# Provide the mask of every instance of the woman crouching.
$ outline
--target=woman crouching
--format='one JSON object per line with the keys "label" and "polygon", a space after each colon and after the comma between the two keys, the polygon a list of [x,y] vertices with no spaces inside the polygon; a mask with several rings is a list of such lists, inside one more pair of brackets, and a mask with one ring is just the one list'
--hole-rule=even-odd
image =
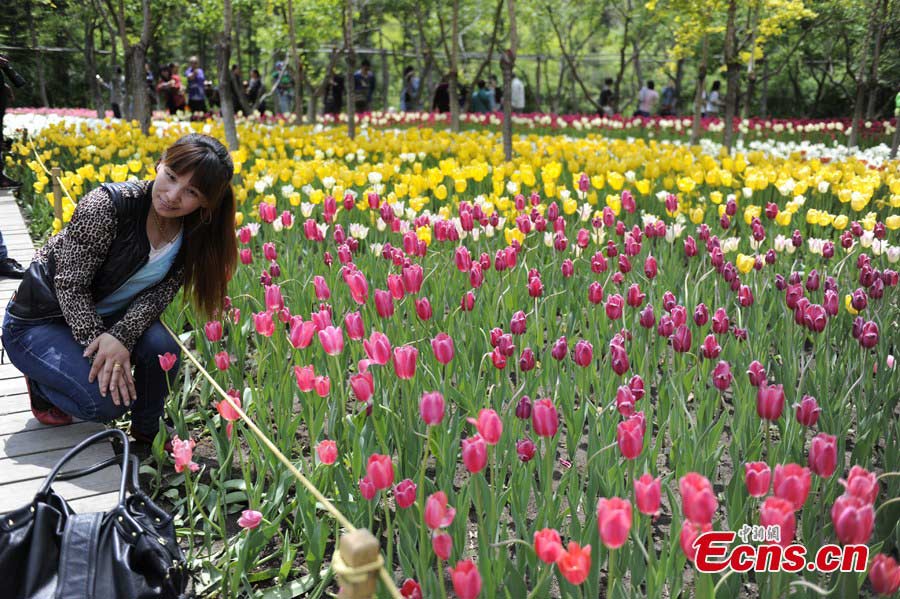
{"label": "woman crouching", "polygon": [[211,316],[221,308],[236,260],[235,205],[232,187],[233,163],[226,148],[213,137],[189,133],[166,150],[157,166],[155,180],[104,184],[81,198],[68,225],[38,250],[4,317],[2,342],[13,364],[25,374],[33,415],[45,425],[70,424],[72,417],[103,423],[122,416],[130,407],[132,437],[148,443],[157,434],[167,392],[177,373],[178,364],[166,372],[161,368],[159,356],[169,352],[178,356],[180,350],[158,319],[183,285],[185,295],[202,315]]}

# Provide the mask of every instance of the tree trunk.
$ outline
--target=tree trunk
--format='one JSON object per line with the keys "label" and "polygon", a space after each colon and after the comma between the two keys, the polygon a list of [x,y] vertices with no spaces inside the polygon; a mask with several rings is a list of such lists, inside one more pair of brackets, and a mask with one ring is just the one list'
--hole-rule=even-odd
{"label": "tree trunk", "polygon": [[[381,57],[381,71],[382,85],[383,107],[383,111],[387,112],[389,107],[389,68],[386,50],[382,48],[380,53]],[[381,34],[379,34],[379,39],[381,44]]]}
{"label": "tree trunk", "polygon": [[504,90],[502,101],[503,111],[503,122],[502,129],[503,137],[504,157],[507,162],[512,161],[512,120],[511,87],[516,58],[518,41],[515,8],[515,0],[508,0],[509,24],[509,50],[502,55],[501,62]]}
{"label": "tree trunk", "polygon": [[345,0],[344,13],[344,43],[347,59],[347,70],[345,76],[345,86],[346,106],[348,130],[348,136],[351,140],[355,138],[355,119],[354,88],[355,56],[352,37],[353,0]]}
{"label": "tree trunk", "polygon": [[[244,12],[239,8],[237,12],[237,17],[233,25],[233,38],[234,54],[238,68],[241,72],[243,77],[244,67],[242,57],[242,49],[240,31],[240,22]],[[249,79],[249,71],[247,74]]]}
{"label": "tree trunk", "polygon": [[613,92],[612,109],[614,114],[619,113],[619,107],[621,95],[621,86],[624,76],[626,66],[625,53],[628,42],[628,31],[630,23],[630,18],[627,14],[624,18],[623,29],[623,38],[619,53],[619,68],[617,72],[614,84]]}
{"label": "tree trunk", "polygon": [[768,62],[765,57],[761,60],[763,73],[759,112],[760,118],[767,118],[767,109],[768,89],[769,73]]}
{"label": "tree trunk", "polygon": [[865,97],[870,75],[868,63],[869,57],[869,47],[877,27],[878,7],[879,1],[871,10],[864,40],[860,47],[858,71],[854,78],[856,83],[856,93],[850,135],[848,139],[848,146],[853,147],[858,145],[860,137],[858,132],[862,126],[862,122],[865,106]]}
{"label": "tree trunk", "polygon": [[707,73],[708,35],[704,33],[702,44],[701,64],[698,70],[697,83],[694,100],[692,129],[690,143],[695,145],[699,141],[701,130],[701,118],[703,98],[703,93],[705,89],[705,81]]}
{"label": "tree trunk", "polygon": [[733,144],[734,132],[734,117],[736,113],[737,101],[739,95],[740,73],[740,65],[737,54],[736,29],[736,22],[737,0],[730,0],[728,6],[725,39],[724,56],[727,72],[727,86],[725,99],[724,130],[723,144],[729,152]]}
{"label": "tree trunk", "polygon": [[[95,50],[94,39],[95,21],[91,18],[85,19],[85,51],[84,55],[85,61],[85,71],[84,78],[85,84],[90,96],[90,100],[95,109],[98,118],[102,119],[105,115],[105,107],[99,83],[96,77],[98,73]],[[110,82],[115,85],[115,81]],[[116,73],[113,69],[111,72]]]}
{"label": "tree trunk", "polygon": [[42,103],[45,108],[49,106],[45,77],[44,53],[38,49],[38,41],[36,27],[33,12],[33,2],[29,1],[26,5],[26,11],[31,44],[35,57],[39,91]]}
{"label": "tree trunk", "polygon": [[[134,112],[133,117],[139,121],[142,132],[147,136],[151,121],[151,113],[144,78],[144,66],[146,59],[147,50],[150,44],[151,26],[150,0],[142,0],[142,29],[140,40],[126,49],[126,78],[129,83],[130,92],[133,99]],[[124,30],[124,13],[121,17]],[[127,43],[127,36],[123,42]]]}
{"label": "tree trunk", "polygon": [[678,106],[683,90],[684,66],[685,58],[680,58],[676,63],[676,71],[674,81],[674,90],[675,98],[674,111],[677,116],[678,112]]}
{"label": "tree trunk", "polygon": [[294,96],[294,118],[297,120],[302,120],[303,107],[302,104],[302,89],[301,70],[297,48],[296,29],[294,19],[293,4],[293,0],[287,0],[287,8],[289,32],[290,56],[290,63],[293,70]]}
{"label": "tree trunk", "polygon": [[541,56],[538,54],[536,61],[536,68],[534,100],[535,104],[534,109],[535,112],[540,112],[542,103],[541,92]]}
{"label": "tree trunk", "polygon": [[882,0],[878,3],[881,5],[881,14],[876,27],[875,36],[875,42],[871,67],[867,83],[868,103],[866,111],[866,119],[870,120],[876,117],[876,111],[878,95],[878,77],[880,57],[882,41],[886,27],[887,0]]}
{"label": "tree trunk", "polygon": [[232,0],[223,0],[223,28],[217,50],[219,77],[219,90],[221,114],[227,143],[231,152],[240,148],[236,130],[234,108],[232,98],[232,92],[233,76],[229,65],[231,48],[232,22],[233,11],[232,6]]}
{"label": "tree trunk", "polygon": [[[459,8],[459,0],[453,0],[452,7],[450,58],[449,89],[451,122],[451,130],[458,133],[460,129],[460,107],[458,91],[458,64]],[[469,93],[470,97],[474,90],[474,86]]]}

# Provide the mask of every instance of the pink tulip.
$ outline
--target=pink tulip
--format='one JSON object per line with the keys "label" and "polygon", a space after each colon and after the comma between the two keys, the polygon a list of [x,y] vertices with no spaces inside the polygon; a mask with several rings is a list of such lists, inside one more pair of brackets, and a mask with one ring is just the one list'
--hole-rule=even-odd
{"label": "pink tulip", "polygon": [[210,321],[205,324],[204,329],[207,339],[211,342],[217,342],[221,340],[223,336],[223,327],[221,321]]}
{"label": "pink tulip", "polygon": [[598,530],[603,544],[609,549],[617,549],[626,543],[632,523],[632,510],[631,503],[627,500],[616,497],[611,498],[600,498],[597,505],[597,516]]}
{"label": "pink tulip", "polygon": [[443,420],[445,407],[444,399],[441,393],[436,391],[423,393],[419,403],[420,415],[425,424],[431,426],[439,424]]}
{"label": "pink tulip", "polygon": [[796,533],[796,517],[792,505],[789,501],[773,496],[769,496],[763,503],[760,509],[760,524],[765,527],[772,526],[776,526],[779,528],[780,536],[779,544],[784,548],[791,544]]}
{"label": "pink tulip", "polygon": [[832,521],[837,538],[843,545],[868,543],[872,533],[874,524],[874,510],[871,504],[855,496],[846,494],[837,498],[832,507],[831,513]]}
{"label": "pink tulip", "polygon": [[357,304],[362,305],[366,303],[368,299],[368,283],[365,277],[361,271],[355,269],[348,271],[344,270],[344,279],[350,289],[352,298]]}
{"label": "pink tulip", "polygon": [[405,509],[411,507],[415,502],[416,498],[417,486],[411,479],[405,479],[394,486],[394,495],[398,508]]}
{"label": "pink tulip", "polygon": [[795,511],[801,509],[808,496],[811,484],[811,477],[809,468],[802,467],[797,464],[792,463],[783,465],[776,465],[774,473],[773,495],[790,501],[794,506]]}
{"label": "pink tulip", "polygon": [[714,386],[719,390],[725,392],[731,384],[733,377],[730,365],[725,361],[719,361],[715,367],[712,374]]}
{"label": "pink tulip", "polygon": [[679,480],[679,487],[682,499],[682,506],[686,519],[698,524],[710,524],[714,514],[719,505],[711,484],[707,478],[695,472],[689,472]]}
{"label": "pink tulip", "polygon": [[477,420],[473,418],[466,418],[469,423],[475,425],[480,435],[488,445],[495,445],[499,442],[503,429],[503,425],[497,413],[492,409],[480,409]]}
{"label": "pink tulip", "polygon": [[464,465],[469,472],[474,474],[481,471],[487,465],[487,445],[484,439],[478,434],[462,439],[462,458]]}
{"label": "pink tulip", "polygon": [[403,379],[412,379],[415,375],[418,350],[413,346],[408,345],[395,348],[393,352],[393,360],[395,373],[398,378]]}
{"label": "pink tulip", "polygon": [[368,459],[366,472],[368,477],[372,482],[376,489],[380,490],[389,488],[393,484],[394,478],[394,471],[392,462],[390,456],[379,454],[373,454]]}
{"label": "pink tulip", "polygon": [[474,309],[475,299],[474,293],[470,290],[465,293],[461,299],[460,307],[462,311],[470,312]]}
{"label": "pink tulip", "polygon": [[782,384],[771,385],[761,384],[758,389],[757,394],[757,412],[759,417],[763,419],[773,421],[777,420],[781,417],[783,410],[785,401],[785,397]]}
{"label": "pink tulip", "polygon": [[644,432],[641,419],[632,416],[617,425],[617,443],[622,454],[625,459],[634,459],[638,457],[643,449],[644,439]]}
{"label": "pink tulip", "polygon": [[319,442],[316,447],[316,450],[319,461],[323,464],[328,465],[334,464],[337,458],[337,447],[335,441],[326,439]]}
{"label": "pink tulip", "polygon": [[660,512],[661,496],[661,479],[658,477],[654,478],[649,474],[645,473],[638,479],[634,479],[634,485],[635,501],[639,511],[643,514],[654,517],[658,516]]}
{"label": "pink tulip", "polygon": [[295,366],[294,369],[295,376],[299,390],[303,392],[307,392],[313,390],[314,386],[315,376],[313,366]]}
{"label": "pink tulip", "polygon": [[452,538],[447,532],[435,532],[432,536],[432,547],[435,554],[438,558],[445,561],[449,559],[452,548]]}
{"label": "pink tulip", "polygon": [[745,483],[749,495],[753,497],[761,497],[766,495],[769,490],[771,479],[771,471],[768,465],[764,462],[753,462],[744,464],[745,474]]}
{"label": "pink tulip", "polygon": [[423,281],[423,270],[421,266],[417,264],[412,264],[402,269],[402,280],[405,291],[410,294],[417,294],[421,289]]}
{"label": "pink tulip", "polygon": [[257,333],[266,337],[271,337],[274,332],[274,324],[272,316],[270,312],[262,312],[253,314],[253,320],[255,329]]}
{"label": "pink tulip", "polygon": [[170,371],[175,365],[178,359],[176,355],[170,352],[166,352],[165,354],[158,355],[159,363],[162,370],[166,372]]}
{"label": "pink tulip", "polygon": [[227,351],[222,351],[215,354],[214,358],[216,366],[219,370],[223,371],[227,370],[230,366],[231,360],[229,355]]}
{"label": "pink tulip", "polygon": [[331,294],[330,290],[324,277],[317,275],[313,278],[313,282],[316,298],[320,301],[324,301],[330,298]]}
{"label": "pink tulip", "polygon": [[383,365],[387,364],[391,356],[391,346],[388,337],[383,333],[377,331],[373,331],[368,340],[363,340],[363,346],[366,354],[371,361],[376,364]]}
{"label": "pink tulip", "polygon": [[446,365],[454,358],[454,346],[453,339],[446,333],[442,332],[432,339],[431,344],[435,357],[439,363]]}
{"label": "pink tulip", "polygon": [[573,356],[575,363],[582,367],[586,367],[590,365],[593,359],[593,348],[589,341],[581,340],[576,343]]}
{"label": "pink tulip", "polygon": [[327,397],[330,392],[330,378],[326,376],[316,376],[313,382],[313,386],[317,394],[321,397]]}
{"label": "pink tulip", "polygon": [[352,391],[357,400],[364,403],[370,400],[374,392],[374,381],[372,372],[368,371],[366,372],[358,373],[351,376],[349,380]]}
{"label": "pink tulip", "polygon": [[192,461],[192,455],[193,449],[196,445],[193,439],[182,441],[177,434],[172,437],[172,453],[175,463],[175,471],[180,474],[186,467],[192,472],[197,472],[199,469],[199,465]]}
{"label": "pink tulip", "polygon": [[476,599],[480,593],[482,586],[482,579],[476,565],[469,559],[458,562],[456,568],[448,568],[447,570],[451,578],[454,590],[459,599]]}
{"label": "pink tulip", "polygon": [[545,528],[534,533],[534,541],[535,553],[540,560],[548,564],[553,564],[561,557],[564,552],[561,542],[561,537],[555,529]]}
{"label": "pink tulip", "polygon": [[422,297],[424,298],[416,298],[414,303],[416,313],[419,319],[423,321],[431,320],[433,313],[432,307],[428,298]]}
{"label": "pink tulip", "polygon": [[454,508],[448,506],[448,499],[446,495],[443,491],[439,491],[427,497],[424,514],[424,520],[427,527],[432,530],[449,527],[451,525],[456,513]]}
{"label": "pink tulip", "polygon": [[541,437],[552,437],[557,433],[559,425],[559,418],[557,410],[550,398],[544,398],[534,402],[532,409],[532,425],[535,434]]}
{"label": "pink tulip", "polygon": [[318,335],[319,339],[326,354],[333,356],[338,355],[342,352],[344,347],[343,332],[341,328],[329,326],[323,330],[319,330]]}
{"label": "pink tulip", "polygon": [[315,324],[311,321],[303,321],[300,317],[296,316],[292,318],[288,337],[291,344],[295,348],[302,349],[309,346],[316,331]]}
{"label": "pink tulip", "polygon": [[347,313],[344,319],[344,325],[347,330],[347,336],[352,340],[362,340],[365,336],[365,330],[362,318],[359,311]]}
{"label": "pink tulip", "polygon": [[367,476],[359,479],[359,489],[362,497],[367,500],[371,501],[375,496],[377,490],[374,484],[370,478]]}
{"label": "pink tulip", "polygon": [[257,528],[262,521],[263,517],[260,512],[253,510],[243,510],[241,515],[237,522],[239,526],[247,530],[251,530]]}
{"label": "pink tulip", "polygon": [[821,477],[826,478],[831,477],[836,468],[837,462],[837,441],[835,436],[824,433],[820,433],[812,439],[808,458],[808,464],[811,471]]}
{"label": "pink tulip", "polygon": [[845,487],[845,494],[854,495],[873,505],[877,498],[879,490],[878,480],[875,473],[870,473],[860,466],[854,465],[851,469],[846,480],[841,479],[840,482]]}

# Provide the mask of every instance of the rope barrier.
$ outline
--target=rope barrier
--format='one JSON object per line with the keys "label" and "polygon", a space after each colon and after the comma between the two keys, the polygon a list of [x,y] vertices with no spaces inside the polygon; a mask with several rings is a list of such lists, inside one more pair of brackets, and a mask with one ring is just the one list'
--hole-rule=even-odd
{"label": "rope barrier", "polygon": [[[315,498],[334,519],[352,533],[357,530],[349,520],[309,481],[257,426],[221,387],[199,362],[167,324],[162,324],[178,345],[183,353],[197,369],[210,383],[219,395],[233,408],[240,418],[256,436]],[[384,585],[395,599],[403,599],[385,566],[380,551],[375,562],[354,567],[347,566],[337,549],[332,559],[332,570],[350,584],[365,579],[367,575],[377,569]]]}

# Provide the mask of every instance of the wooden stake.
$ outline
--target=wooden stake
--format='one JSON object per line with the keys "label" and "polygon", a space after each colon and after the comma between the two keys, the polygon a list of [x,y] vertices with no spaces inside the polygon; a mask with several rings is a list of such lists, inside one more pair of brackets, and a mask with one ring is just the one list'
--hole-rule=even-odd
{"label": "wooden stake", "polygon": [[59,179],[61,172],[59,167],[51,167],[51,179],[54,198],[54,216],[59,220],[61,227],[63,224],[62,194],[60,187]]}
{"label": "wooden stake", "polygon": [[352,532],[342,535],[339,547],[340,560],[347,571],[346,573],[338,572],[338,577],[341,587],[339,595],[339,599],[371,599],[375,596],[375,592],[381,561],[380,546],[376,538],[367,529],[358,529]]}

